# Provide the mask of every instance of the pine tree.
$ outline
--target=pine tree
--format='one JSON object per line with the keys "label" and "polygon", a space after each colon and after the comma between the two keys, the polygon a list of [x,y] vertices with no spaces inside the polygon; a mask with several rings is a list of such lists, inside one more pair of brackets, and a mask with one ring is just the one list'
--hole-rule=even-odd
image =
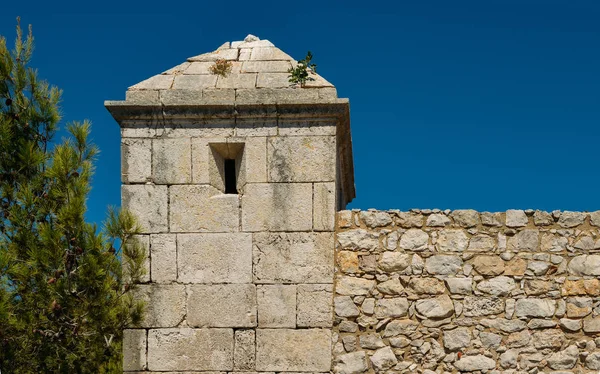
{"label": "pine tree", "polygon": [[138,228],[134,218],[129,212],[109,210],[108,218],[102,230],[85,221],[84,217],[97,148],[89,142],[90,122],[72,123],[67,126],[69,137],[59,142],[52,141],[61,118],[59,109],[60,91],[37,78],[37,72],[28,66],[33,48],[32,28],[24,39],[19,24],[14,49],[9,52],[5,38],[0,37],[0,370],[3,374],[12,373],[112,373],[121,371],[121,340],[123,327],[140,322],[143,304],[134,300],[131,295],[135,285],[143,274],[144,250],[135,239]]}

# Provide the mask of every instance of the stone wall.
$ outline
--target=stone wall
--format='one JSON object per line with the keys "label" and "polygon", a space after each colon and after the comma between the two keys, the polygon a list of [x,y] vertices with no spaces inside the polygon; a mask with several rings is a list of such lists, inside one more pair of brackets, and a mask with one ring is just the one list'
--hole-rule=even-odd
{"label": "stone wall", "polygon": [[[334,226],[336,194],[336,121],[324,119],[293,121],[275,117],[270,120],[260,119],[260,123],[230,123],[192,128],[170,127],[122,128],[122,203],[139,217],[142,228],[140,238],[149,253],[145,283],[138,286],[138,297],[148,302],[143,324],[124,330],[124,370],[128,372],[328,372],[331,365],[331,341],[334,259]],[[223,158],[236,158],[237,193],[224,193]]]}
{"label": "stone wall", "polygon": [[484,373],[599,373],[600,366],[600,213],[552,212],[510,210],[504,213],[480,213],[470,210],[445,211],[431,210],[409,211],[340,211],[337,218],[336,263],[333,340],[333,372],[341,374],[353,374],[365,372],[430,373],[477,372]]}

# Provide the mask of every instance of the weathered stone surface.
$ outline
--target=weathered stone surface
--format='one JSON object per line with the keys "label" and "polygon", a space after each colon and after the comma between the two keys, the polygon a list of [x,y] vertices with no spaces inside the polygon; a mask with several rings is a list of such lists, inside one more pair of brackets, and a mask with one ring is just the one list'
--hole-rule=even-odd
{"label": "weathered stone surface", "polygon": [[569,263],[568,268],[569,272],[574,275],[583,275],[600,276],[600,255],[582,255],[574,257]]}
{"label": "weathered stone surface", "polygon": [[370,232],[366,230],[362,229],[355,229],[346,231],[337,233],[337,239],[342,249],[357,250],[376,250],[379,246],[379,237],[378,233]]}
{"label": "weathered stone surface", "polygon": [[500,345],[502,340],[502,336],[497,334],[485,332],[480,332],[479,337],[480,340],[483,346],[487,348],[496,349]]}
{"label": "weathered stone surface", "polygon": [[562,212],[558,221],[558,225],[565,228],[570,228],[578,226],[582,224],[585,220],[587,213],[579,212],[575,212],[565,211]]}
{"label": "weathered stone surface", "polygon": [[474,356],[464,356],[454,363],[454,365],[458,370],[470,372],[474,371],[489,370],[496,368],[496,362],[492,359],[488,357],[481,355]]}
{"label": "weathered stone surface", "polygon": [[451,213],[450,216],[454,221],[454,223],[462,227],[466,227],[467,228],[477,226],[480,222],[479,214],[476,210],[467,209],[465,210],[456,210]]}
{"label": "weathered stone surface", "polygon": [[600,352],[594,352],[586,357],[585,362],[586,369],[587,368],[593,370],[600,370]]}
{"label": "weathered stone surface", "polygon": [[364,351],[358,351],[337,356],[333,368],[333,372],[337,374],[360,374],[368,370],[368,365],[367,356]]}
{"label": "weathered stone surface", "polygon": [[347,274],[352,274],[359,273],[359,264],[358,255],[356,252],[348,251],[341,251],[337,253],[336,262],[341,272]]}
{"label": "weathered stone surface", "polygon": [[360,311],[350,296],[336,296],[333,301],[335,308],[335,314],[340,317],[356,317],[360,315]]}
{"label": "weathered stone surface", "polygon": [[220,233],[208,234],[177,234],[178,280],[185,283],[248,283],[252,281],[252,235],[244,233]]}
{"label": "weathered stone surface", "polygon": [[259,283],[331,283],[333,279],[333,233],[260,233],[254,234],[253,252],[254,272],[254,282]]}
{"label": "weathered stone surface", "polygon": [[440,275],[446,275],[455,274],[461,269],[463,262],[461,258],[457,256],[447,255],[435,255],[428,258],[425,263],[425,269],[429,274]]}
{"label": "weathered stone surface", "polygon": [[152,167],[152,144],[150,139],[123,138],[121,144],[121,162],[122,166],[121,171],[121,179],[123,184],[134,183],[144,183],[151,179]]}
{"label": "weathered stone surface", "polygon": [[445,281],[449,290],[451,294],[457,294],[466,295],[471,294],[472,290],[472,278],[446,278]]}
{"label": "weathered stone surface", "polygon": [[526,229],[519,232],[514,236],[508,239],[507,248],[513,251],[534,251],[538,250],[539,233],[538,230]]}
{"label": "weathered stone surface", "polygon": [[451,351],[456,351],[468,347],[470,343],[471,339],[471,334],[469,329],[465,327],[460,327],[455,329],[451,330],[444,331],[443,340],[445,348]]}
{"label": "weathered stone surface", "polygon": [[258,326],[261,328],[279,328],[283,327],[292,328],[296,328],[296,301],[297,285],[262,285],[257,287],[258,319]]}
{"label": "weathered stone surface", "polygon": [[559,323],[561,328],[566,331],[569,332],[575,332],[581,330],[582,326],[582,324],[581,320],[574,320],[565,318],[561,318]]}
{"label": "weathered stone surface", "polygon": [[387,318],[389,317],[394,318],[406,316],[408,311],[409,305],[407,298],[384,298],[376,301],[375,312],[375,318]]}
{"label": "weathered stone surface", "polygon": [[302,284],[297,286],[297,327],[331,327],[332,323],[332,296],[333,284]]}
{"label": "weathered stone surface", "polygon": [[331,136],[322,137],[318,136],[305,137],[297,136],[292,137],[273,137],[268,139],[267,144],[267,159],[269,182],[325,182],[334,181],[335,177],[335,162],[336,158],[335,137]]}
{"label": "weathered stone surface", "polygon": [[375,281],[366,279],[346,276],[337,276],[336,279],[336,285],[335,290],[337,294],[344,295],[368,295],[375,285]]}
{"label": "weathered stone surface", "polygon": [[191,182],[191,144],[190,139],[182,138],[176,138],[174,139],[154,139],[152,146],[152,171],[154,184],[185,184]]}
{"label": "weathered stone surface", "polygon": [[247,185],[242,200],[242,225],[243,231],[308,231],[312,229],[312,183],[257,183]]}
{"label": "weathered stone surface", "polygon": [[404,287],[398,279],[390,279],[390,280],[383,282],[379,283],[377,286],[377,290],[384,294],[393,295],[398,295],[400,294],[404,291]]}
{"label": "weathered stone surface", "polygon": [[548,366],[553,369],[558,370],[572,369],[577,362],[579,355],[579,351],[576,345],[570,345],[563,351],[557,352],[552,354],[548,359]]}
{"label": "weathered stone surface", "polygon": [[554,315],[556,308],[556,303],[554,300],[544,299],[529,298],[527,299],[520,299],[516,301],[515,310],[515,316],[519,318],[542,318],[551,317]]}
{"label": "weathered stone surface", "polygon": [[135,213],[143,233],[156,233],[168,231],[168,194],[166,186],[143,185],[123,185],[121,189],[123,208],[128,209]]}
{"label": "weathered stone surface", "polygon": [[335,183],[332,182],[328,183],[314,183],[313,200],[313,229],[316,231],[333,231],[335,223],[335,212],[336,208],[335,203]]}
{"label": "weathered stone surface", "polygon": [[393,272],[400,271],[404,269],[410,265],[411,256],[407,254],[399,252],[384,252],[378,262],[378,266],[385,272]]}
{"label": "weathered stone surface", "polygon": [[147,339],[146,330],[140,329],[133,330],[131,329],[127,329],[123,331],[123,371],[134,371],[138,370],[142,371],[146,369],[147,355],[146,356]]}
{"label": "weathered stone surface", "polygon": [[377,349],[385,347],[386,345],[380,336],[376,333],[366,333],[368,334],[361,335],[359,341],[360,339],[360,344],[361,348],[368,349]]}
{"label": "weathered stone surface", "polygon": [[170,285],[149,284],[147,285],[139,285],[134,291],[134,297],[146,303],[146,309],[140,327],[152,328],[161,327],[174,327],[179,325],[185,316],[185,307],[186,303],[185,296],[185,286],[176,284]]}
{"label": "weathered stone surface", "polygon": [[488,327],[494,328],[506,333],[511,333],[523,330],[527,328],[527,324],[523,321],[519,320],[510,320],[502,318],[497,318],[495,319],[483,319],[480,321],[483,326]]}
{"label": "weathered stone surface", "polygon": [[592,299],[587,297],[571,297],[567,299],[566,309],[567,317],[570,318],[582,318],[588,315],[592,312]]}
{"label": "weathered stone surface", "polygon": [[257,293],[256,286],[252,284],[224,284],[202,285],[189,285],[187,295],[187,322],[190,327],[255,327],[257,323]]}
{"label": "weathered stone surface", "polygon": [[428,318],[436,319],[449,317],[453,315],[454,311],[454,306],[451,299],[447,295],[443,295],[431,299],[427,299],[417,300],[415,304],[417,312],[421,315]]}
{"label": "weathered stone surface", "polygon": [[550,213],[537,210],[536,210],[533,217],[534,219],[534,224],[537,226],[546,226],[551,225],[554,223],[554,219]]}
{"label": "weathered stone surface", "polygon": [[473,266],[476,271],[480,274],[485,275],[501,275],[504,271],[504,261],[498,256],[494,256],[483,255],[479,256],[476,256],[473,262]]}
{"label": "weathered stone surface", "polygon": [[533,344],[535,348],[539,349],[550,348],[554,349],[558,349],[562,346],[566,339],[564,334],[562,331],[554,329],[546,329],[533,333]]}
{"label": "weathered stone surface", "polygon": [[390,347],[383,347],[385,348],[378,349],[370,358],[373,365],[375,369],[379,371],[389,369],[398,363],[397,359]]}
{"label": "weathered stone surface", "polygon": [[501,299],[495,298],[490,298],[470,296],[466,296],[463,303],[464,307],[464,315],[468,317],[474,317],[490,315],[495,315],[504,312],[504,303]]}
{"label": "weathered stone surface", "polygon": [[427,219],[426,225],[430,227],[443,227],[449,225],[451,221],[450,220],[446,215],[442,214],[431,214]]}
{"label": "weathered stone surface", "polygon": [[152,282],[157,283],[170,283],[177,280],[177,259],[176,234],[157,234],[155,235],[151,235],[150,241],[151,255],[152,259],[151,264],[151,274]]}
{"label": "weathered stone surface", "polygon": [[393,222],[390,216],[387,212],[377,211],[360,211],[360,219],[364,222],[367,227],[371,228],[384,227],[389,225]]}
{"label": "weathered stone surface", "polygon": [[258,329],[256,333],[257,346],[256,349],[256,367],[258,371],[300,371],[323,372],[329,371],[331,367],[331,331],[322,329],[304,329],[300,330],[278,329]]}
{"label": "weathered stone surface", "polygon": [[394,320],[387,324],[384,331],[383,337],[390,337],[400,335],[408,335],[415,332],[419,326],[419,323],[415,321],[404,319],[399,320]]}
{"label": "weathered stone surface", "polygon": [[407,250],[416,251],[421,251],[427,249],[429,238],[428,234],[422,230],[418,229],[408,229],[402,236],[399,243],[400,248]]}
{"label": "weathered stone surface", "polygon": [[593,226],[600,227],[600,211],[590,212],[590,224]]}
{"label": "weathered stone surface", "polygon": [[488,226],[501,226],[503,225],[501,221],[502,217],[501,213],[482,212],[480,215],[481,220],[483,225]]}
{"label": "weathered stone surface", "polygon": [[477,234],[470,238],[468,249],[469,251],[486,252],[491,252],[496,246],[496,241],[493,237],[483,234]]}
{"label": "weathered stone surface", "polygon": [[255,330],[236,330],[234,337],[234,370],[240,370],[247,371],[255,369]]}
{"label": "weathered stone surface", "polygon": [[527,268],[527,260],[517,257],[516,257],[512,259],[512,260],[505,264],[504,275],[511,276],[523,276]]}
{"label": "weathered stone surface", "polygon": [[528,222],[528,218],[523,210],[507,210],[506,213],[506,226],[511,227],[521,227],[526,226]]}
{"label": "weathered stone surface", "polygon": [[583,331],[587,333],[600,333],[600,317],[594,317],[596,318],[588,319],[584,319],[583,322]]}
{"label": "weathered stone surface", "polygon": [[153,371],[177,371],[194,370],[211,371],[216,370],[231,371],[233,367],[233,345],[234,341],[232,329],[205,329],[174,328],[166,329],[148,330],[148,370]]}
{"label": "weathered stone surface", "polygon": [[515,289],[515,282],[512,278],[504,276],[498,276],[481,282],[477,285],[477,289],[482,292],[496,296],[504,296],[508,295],[511,291]]}
{"label": "weathered stone surface", "polygon": [[409,282],[408,287],[409,291],[416,294],[432,294],[430,295],[443,294],[446,290],[443,281],[435,278],[412,278]]}
{"label": "weathered stone surface", "polygon": [[469,240],[467,236],[463,230],[446,229],[439,232],[437,243],[437,247],[438,251],[443,252],[463,252],[467,247]]}
{"label": "weathered stone surface", "polygon": [[174,185],[169,188],[170,214],[170,230],[173,232],[232,232],[239,231],[239,196],[232,194],[223,194],[212,186],[202,185]]}

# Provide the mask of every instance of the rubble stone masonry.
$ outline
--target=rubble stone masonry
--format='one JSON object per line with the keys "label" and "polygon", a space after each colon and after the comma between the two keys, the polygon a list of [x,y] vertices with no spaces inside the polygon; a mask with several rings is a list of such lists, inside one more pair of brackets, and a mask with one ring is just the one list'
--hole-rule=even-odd
{"label": "rubble stone masonry", "polygon": [[589,213],[510,210],[503,213],[481,213],[471,210],[353,211],[345,210],[337,214],[333,347],[333,371],[340,374],[377,373],[523,373],[599,373],[600,367],[600,212]]}

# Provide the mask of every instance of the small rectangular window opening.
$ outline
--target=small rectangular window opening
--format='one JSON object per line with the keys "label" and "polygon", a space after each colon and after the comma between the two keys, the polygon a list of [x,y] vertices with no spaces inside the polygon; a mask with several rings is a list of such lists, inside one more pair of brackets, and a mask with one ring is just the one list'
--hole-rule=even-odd
{"label": "small rectangular window opening", "polygon": [[235,159],[225,159],[224,162],[225,189],[225,194],[238,194],[237,189],[236,173],[235,166]]}

